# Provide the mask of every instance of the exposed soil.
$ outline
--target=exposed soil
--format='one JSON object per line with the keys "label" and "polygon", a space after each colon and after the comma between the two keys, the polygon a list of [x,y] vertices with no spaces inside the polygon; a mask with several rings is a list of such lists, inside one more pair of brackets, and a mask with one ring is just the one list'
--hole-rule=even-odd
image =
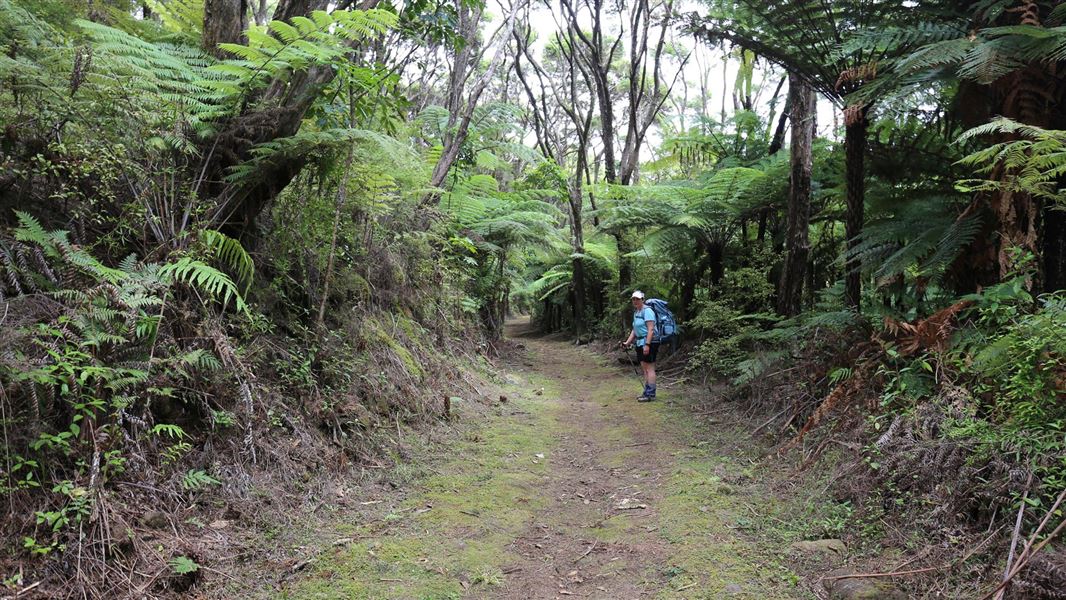
{"label": "exposed soil", "polygon": [[785,563],[778,545],[755,533],[756,507],[766,502],[767,487],[752,474],[756,449],[728,409],[708,404],[704,392],[664,384],[655,403],[636,403],[641,384],[634,370],[606,364],[604,358],[585,348],[532,334],[523,321],[509,325],[509,335],[521,349],[500,376],[500,401],[493,416],[479,415],[480,423],[466,423],[460,438],[447,445],[446,455],[413,457],[412,462],[430,460],[429,473],[390,493],[377,486],[357,524],[333,533],[344,536],[265,594],[286,598],[459,598],[548,599],[576,597],[611,599],[650,598],[811,598]]}

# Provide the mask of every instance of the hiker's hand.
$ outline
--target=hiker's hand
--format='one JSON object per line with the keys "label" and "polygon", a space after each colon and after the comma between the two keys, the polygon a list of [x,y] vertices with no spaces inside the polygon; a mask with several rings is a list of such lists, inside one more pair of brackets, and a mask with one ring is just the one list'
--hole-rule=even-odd
{"label": "hiker's hand", "polygon": [[643,353],[644,355],[648,355],[650,352],[650,345],[646,344],[645,344],[643,348]]}

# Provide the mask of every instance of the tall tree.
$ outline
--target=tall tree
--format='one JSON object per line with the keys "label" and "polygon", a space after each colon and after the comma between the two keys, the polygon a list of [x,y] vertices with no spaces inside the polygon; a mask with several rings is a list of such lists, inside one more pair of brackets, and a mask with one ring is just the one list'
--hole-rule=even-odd
{"label": "tall tree", "polygon": [[[578,26],[573,22],[566,23],[554,34],[552,51],[557,53],[557,72],[549,72],[541,62],[535,59],[531,51],[533,33],[527,14],[522,25],[513,36],[516,45],[515,72],[526,94],[533,117],[538,146],[546,156],[560,166],[570,166],[567,182],[567,203],[571,236],[571,264],[572,272],[571,289],[576,334],[582,335],[586,327],[586,283],[583,211],[586,175],[589,169],[589,152],[597,106],[592,73],[580,56]],[[568,122],[569,127],[560,127],[556,122],[556,106]],[[523,58],[532,70],[532,75],[523,68]]]}
{"label": "tall tree", "polygon": [[[668,78],[663,69],[667,38],[674,25],[674,1],[668,0],[653,3],[648,0],[630,0],[628,7],[624,1],[615,7],[609,6],[602,0],[560,0],[559,4],[567,28],[575,32],[577,55],[589,75],[590,91],[597,98],[599,109],[599,134],[602,150],[604,180],[609,184],[630,185],[637,174],[641,150],[650,127],[658,118],[688,59],[687,55],[672,77]],[[627,255],[633,250],[623,229],[611,232],[615,238],[618,252],[618,291],[623,294],[629,291],[632,284],[632,265]],[[620,82],[613,75],[615,59],[621,55],[621,43],[628,31],[628,62],[623,80],[626,92],[621,103],[615,99]],[[606,33],[605,18],[612,9],[618,10],[619,19],[616,36],[612,39]],[[619,156],[619,134],[615,118],[616,104],[622,107],[622,122],[625,128]],[[628,308],[623,308],[619,317],[624,325],[628,321]],[[590,23],[589,32],[584,29],[586,22]]]}
{"label": "tall tree", "polygon": [[786,241],[786,256],[777,298],[777,308],[779,313],[786,316],[792,316],[799,313],[801,306],[802,289],[810,252],[809,232],[812,156],[812,146],[816,128],[816,93],[800,76],[789,74],[789,104],[791,111],[792,130],[790,148],[790,184],[788,198]]}
{"label": "tall tree", "polygon": [[[431,186],[438,187],[443,183],[459,155],[468,134],[472,116],[482,95],[505,59],[506,50],[513,33],[517,16],[526,2],[520,1],[511,6],[502,23],[484,47],[479,46],[478,36],[484,9],[463,0],[456,0],[456,9],[458,17],[458,34],[463,41],[454,53],[447,88],[448,123],[445,131],[441,155],[434,167],[430,181]],[[486,54],[490,56],[488,66],[468,88],[467,82],[472,78]],[[428,194],[423,202],[436,198],[435,194]]]}

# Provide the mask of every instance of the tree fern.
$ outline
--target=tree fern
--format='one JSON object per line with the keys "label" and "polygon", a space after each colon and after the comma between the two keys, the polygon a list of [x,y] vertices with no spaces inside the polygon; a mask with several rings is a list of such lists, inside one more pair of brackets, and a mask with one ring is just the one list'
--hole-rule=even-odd
{"label": "tree fern", "polygon": [[951,199],[925,197],[898,206],[893,214],[872,220],[864,229],[858,244],[849,249],[841,259],[841,263],[858,257],[862,264],[873,265],[871,275],[885,284],[898,275],[904,274],[935,282],[940,280],[957,257],[979,234],[981,222],[977,215],[970,214],[959,217],[950,212]]}
{"label": "tree fern", "polygon": [[193,42],[198,43],[202,34],[204,13],[204,0],[147,0],[146,4],[159,19],[163,26],[170,32],[176,35],[189,38]]}

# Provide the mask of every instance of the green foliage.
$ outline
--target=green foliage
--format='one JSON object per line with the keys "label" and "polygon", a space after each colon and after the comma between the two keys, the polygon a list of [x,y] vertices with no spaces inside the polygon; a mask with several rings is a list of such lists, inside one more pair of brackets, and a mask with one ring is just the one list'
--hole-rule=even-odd
{"label": "green foliage", "polygon": [[1066,171],[1066,132],[1050,130],[1020,123],[1004,118],[998,118],[987,124],[970,129],[961,136],[960,141],[997,134],[1011,138],[1011,141],[999,142],[975,152],[962,159],[959,163],[974,169],[977,173],[990,175],[997,169],[1005,169],[1006,177],[1000,176],[990,179],[971,179],[960,182],[964,190],[976,192],[1021,193],[1047,199],[1056,204],[1066,204],[1066,190],[1060,189],[1060,182]]}
{"label": "green foliage", "polygon": [[184,489],[190,491],[196,491],[212,485],[220,485],[221,481],[212,477],[202,470],[195,469],[191,469],[182,476],[181,484]]}
{"label": "green foliage", "polygon": [[190,558],[185,555],[172,557],[168,562],[168,563],[175,574],[182,575],[193,573],[199,570],[200,565]]}
{"label": "green foliage", "polygon": [[[34,536],[25,548],[34,553],[44,553],[60,547],[67,529],[81,524],[93,508],[100,486],[86,486],[86,477],[105,481],[127,472],[127,457],[142,440],[137,439],[139,427],[146,438],[162,441],[159,454],[162,465],[174,463],[192,448],[188,431],[177,425],[164,423],[152,424],[151,404],[178,402],[174,388],[202,379],[221,368],[221,361],[207,348],[176,348],[166,332],[167,305],[177,293],[176,284],[182,282],[211,296],[231,300],[246,314],[248,309],[228,277],[207,264],[187,256],[170,263],[139,263],[132,254],[115,267],[106,266],[87,250],[70,242],[68,232],[47,230],[26,212],[17,214],[21,224],[6,248],[15,254],[33,251],[40,257],[36,268],[64,276],[37,279],[35,286],[49,296],[58,308],[55,317],[23,329],[29,345],[20,349],[22,364],[0,363],[0,375],[33,397],[37,418],[30,421],[32,435],[24,449],[4,447],[4,463],[18,466],[5,476],[4,490],[18,490],[47,486],[51,491],[52,507],[36,513],[37,523],[52,532],[50,542]],[[236,265],[248,257],[219,236],[212,251]],[[212,478],[193,470],[183,478],[183,486],[191,490],[215,482]],[[82,459],[101,434],[114,441],[108,451],[95,453],[92,463]],[[28,277],[31,269],[9,272],[8,280]]]}
{"label": "green foliage", "polygon": [[212,250],[219,261],[234,271],[237,275],[237,281],[242,284],[245,294],[252,283],[255,269],[253,261],[240,242],[216,230],[203,230],[202,237],[204,243]]}
{"label": "green foliage", "polygon": [[244,94],[265,85],[279,75],[306,70],[312,66],[345,63],[349,47],[346,42],[362,40],[380,36],[396,24],[396,14],[380,9],[365,10],[313,11],[309,17],[298,16],[287,22],[273,20],[268,23],[265,31],[254,27],[247,30],[248,45],[224,43],[218,47],[237,56],[239,60],[224,61],[210,68],[222,75],[216,87],[233,94]]}
{"label": "green foliage", "polygon": [[182,257],[175,262],[164,265],[159,269],[159,275],[166,281],[182,282],[203,291],[212,298],[221,298],[225,304],[234,299],[236,308],[245,313],[248,309],[234,283],[227,275],[201,261],[188,257]]}
{"label": "green foliage", "polygon": [[761,332],[778,320],[769,308],[774,288],[767,280],[766,267],[756,262],[756,266],[739,268],[728,272],[712,298],[701,303],[695,316],[685,326],[699,336],[700,342],[694,351],[688,367],[690,371],[708,373],[720,378],[735,378],[739,381],[747,379],[763,366],[768,357],[754,354]]}

